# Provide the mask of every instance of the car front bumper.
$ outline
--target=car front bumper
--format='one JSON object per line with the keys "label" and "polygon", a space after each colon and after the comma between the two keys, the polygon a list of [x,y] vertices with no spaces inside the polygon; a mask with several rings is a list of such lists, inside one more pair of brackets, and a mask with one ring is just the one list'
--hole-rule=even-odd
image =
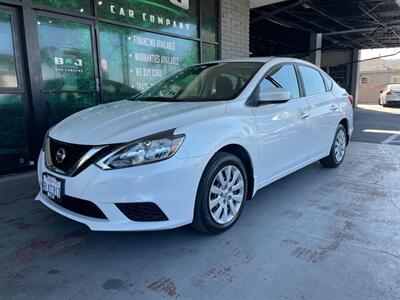
{"label": "car front bumper", "polygon": [[390,106],[400,106],[400,100],[395,100],[397,101],[390,100],[392,101],[385,101],[383,104]]}
{"label": "car front bumper", "polygon": [[[141,231],[170,229],[192,223],[196,193],[201,176],[207,161],[204,157],[188,159],[182,159],[174,157],[164,161],[146,165],[116,170],[103,170],[93,164],[74,177],[67,177],[54,172],[46,167],[44,161],[44,154],[42,150],[38,162],[38,172],[39,182],[41,187],[42,174],[46,173],[65,180],[65,195],[94,203],[106,217],[105,219],[95,218],[69,210],[48,198],[40,191],[36,198],[49,208],[64,216],[87,225],[91,230],[102,231]],[[167,221],[134,221],[127,217],[116,205],[126,203],[155,203],[167,217]]]}

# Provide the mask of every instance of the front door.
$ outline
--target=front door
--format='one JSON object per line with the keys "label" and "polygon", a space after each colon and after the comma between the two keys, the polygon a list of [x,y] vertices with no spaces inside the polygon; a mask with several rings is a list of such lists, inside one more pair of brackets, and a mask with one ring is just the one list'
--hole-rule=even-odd
{"label": "front door", "polygon": [[0,6],[0,172],[29,164],[29,155],[26,128],[26,122],[28,108],[21,59],[21,44],[18,18],[16,9],[4,6]]}
{"label": "front door", "polygon": [[290,64],[286,64],[275,67],[271,70],[260,84],[260,89],[277,88],[282,88],[290,91],[293,99],[285,103],[273,104],[258,107],[254,108],[256,118],[259,141],[260,162],[263,169],[260,176],[260,181],[265,184],[283,175],[307,161],[309,152],[310,134],[309,104],[304,98],[301,98],[297,75],[294,66]]}
{"label": "front door", "polygon": [[96,105],[98,102],[98,86],[96,76],[97,72],[95,63],[96,57],[94,43],[94,32],[92,22],[88,22],[71,18],[66,18],[53,14],[47,14],[45,15],[37,14],[37,27],[41,66],[41,85],[40,87],[41,99],[44,103],[45,115],[48,116],[46,122],[42,125],[48,128],[74,113],[83,109]]}

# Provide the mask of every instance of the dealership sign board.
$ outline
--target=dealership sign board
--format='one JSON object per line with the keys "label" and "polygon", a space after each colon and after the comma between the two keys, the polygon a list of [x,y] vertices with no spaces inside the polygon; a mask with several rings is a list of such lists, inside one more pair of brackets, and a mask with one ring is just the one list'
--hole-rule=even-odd
{"label": "dealership sign board", "polygon": [[193,0],[125,0],[120,1],[110,0],[98,2],[98,11],[99,17],[138,26],[186,36],[197,37],[197,1]]}

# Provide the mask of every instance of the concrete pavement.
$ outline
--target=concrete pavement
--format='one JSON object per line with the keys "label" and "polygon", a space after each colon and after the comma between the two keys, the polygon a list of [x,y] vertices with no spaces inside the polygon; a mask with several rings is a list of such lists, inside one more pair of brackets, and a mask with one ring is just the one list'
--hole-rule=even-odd
{"label": "concrete pavement", "polygon": [[92,232],[84,226],[54,213],[32,199],[36,189],[34,175],[20,175],[18,180],[7,178],[0,179],[0,299],[364,299],[398,299],[400,295],[400,186],[400,146],[352,142],[343,165],[337,169],[325,169],[316,163],[259,191],[253,200],[248,202],[239,222],[229,231],[217,236],[209,236],[197,232],[188,227],[170,231],[139,233],[112,233]]}
{"label": "concrete pavement", "polygon": [[355,141],[373,143],[383,143],[395,145],[400,145],[400,107],[384,107],[377,105],[358,105],[358,107],[355,111],[354,118],[354,132],[352,140]]}

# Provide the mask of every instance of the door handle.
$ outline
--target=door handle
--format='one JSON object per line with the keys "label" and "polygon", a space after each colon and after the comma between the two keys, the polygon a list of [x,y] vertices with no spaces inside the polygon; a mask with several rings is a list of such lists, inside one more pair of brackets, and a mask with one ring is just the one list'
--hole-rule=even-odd
{"label": "door handle", "polygon": [[330,108],[331,111],[336,111],[340,108],[336,105],[332,105]]}
{"label": "door handle", "polygon": [[298,116],[298,120],[299,119],[303,120],[309,117],[309,114],[305,112],[301,112]]}

